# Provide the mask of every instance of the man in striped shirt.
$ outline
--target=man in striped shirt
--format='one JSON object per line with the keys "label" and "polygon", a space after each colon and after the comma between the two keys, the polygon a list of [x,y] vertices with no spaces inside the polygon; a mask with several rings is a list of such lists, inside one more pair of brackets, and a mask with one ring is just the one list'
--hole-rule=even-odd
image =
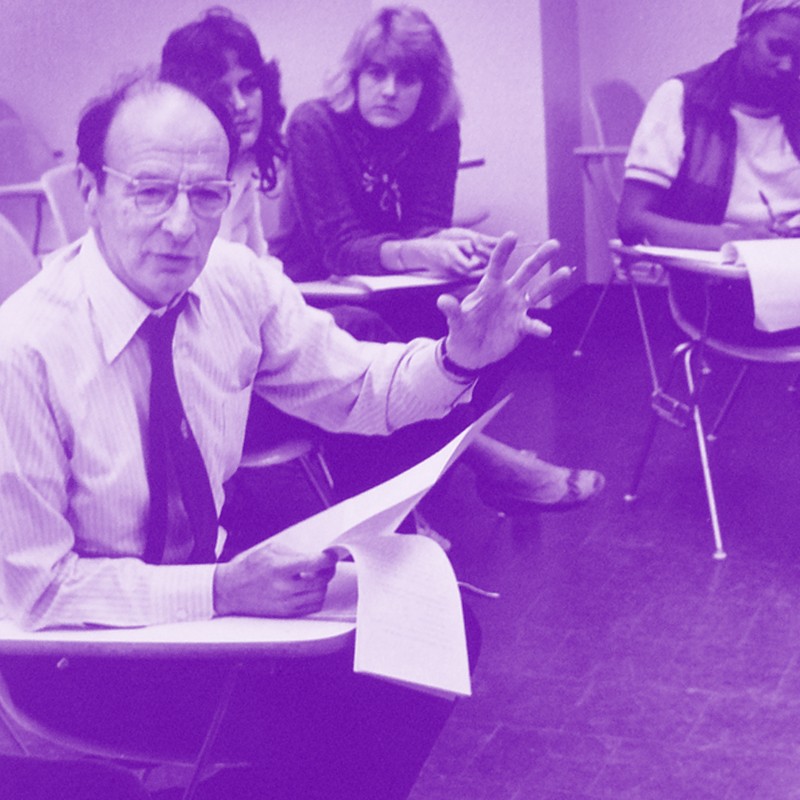
{"label": "man in striped shirt", "polygon": [[[308,307],[275,260],[260,260],[246,247],[214,239],[230,193],[228,178],[233,151],[223,118],[192,96],[172,85],[141,79],[92,104],[82,118],[78,134],[81,186],[91,228],[86,237],[56,254],[36,277],[0,307],[0,607],[20,624],[33,628],[67,625],[137,626],[234,614],[290,617],[319,609],[333,570],[329,554],[305,555],[267,546],[244,552],[228,563],[187,563],[192,531],[175,537],[167,530],[160,564],[145,561],[149,499],[147,439],[151,366],[142,324],[181,302],[172,349],[175,378],[185,412],[184,422],[199,447],[217,514],[223,502],[223,484],[238,468],[251,392],[256,392],[281,409],[332,430],[381,434],[421,419],[440,417],[468,398],[480,368],[507,355],[525,335],[548,335],[548,327],[528,316],[528,309],[570,274],[562,269],[537,289],[533,278],[558,248],[551,242],[507,278],[503,273],[515,240],[508,235],[497,248],[485,279],[466,300],[441,299],[449,330],[446,340],[383,344],[357,342],[334,325],[329,315]],[[399,769],[412,781],[446,715],[423,707],[432,715],[424,735],[409,703]],[[61,706],[83,685],[83,692],[120,691],[120,684],[74,673],[46,679]],[[287,796],[304,797],[296,781],[320,782],[306,762]],[[23,676],[33,696],[44,689],[40,677]],[[126,727],[159,733],[140,718]],[[371,797],[364,786],[338,796]],[[176,701],[167,689],[158,704]],[[390,780],[394,768],[385,766],[383,780]],[[373,796],[404,796],[384,790]]]}

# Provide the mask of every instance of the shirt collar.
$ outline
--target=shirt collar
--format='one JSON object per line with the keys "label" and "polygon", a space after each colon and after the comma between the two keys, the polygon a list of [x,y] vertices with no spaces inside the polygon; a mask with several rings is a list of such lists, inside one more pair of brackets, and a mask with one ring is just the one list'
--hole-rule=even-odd
{"label": "shirt collar", "polygon": [[[105,357],[108,363],[112,363],[128,345],[138,331],[144,321],[154,310],[125,286],[108,266],[99,248],[94,231],[90,230],[82,241],[80,256],[83,267],[87,295],[101,340]],[[199,310],[200,303],[196,292],[189,290],[189,305]]]}

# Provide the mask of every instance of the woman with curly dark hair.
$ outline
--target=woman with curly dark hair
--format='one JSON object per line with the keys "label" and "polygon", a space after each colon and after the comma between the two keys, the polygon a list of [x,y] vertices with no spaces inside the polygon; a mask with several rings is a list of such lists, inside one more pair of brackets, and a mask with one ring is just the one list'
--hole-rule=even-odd
{"label": "woman with curly dark hair", "polygon": [[232,177],[235,184],[231,203],[223,217],[219,236],[244,243],[261,256],[267,249],[261,218],[260,194],[275,189],[286,153],[280,129],[287,114],[280,97],[280,72],[276,61],[264,59],[257,39],[249,27],[226,8],[217,6],[207,10],[200,19],[173,31],[163,47],[160,74],[161,78],[181,86],[204,99],[211,99],[227,107],[239,139],[239,152],[235,162]]}

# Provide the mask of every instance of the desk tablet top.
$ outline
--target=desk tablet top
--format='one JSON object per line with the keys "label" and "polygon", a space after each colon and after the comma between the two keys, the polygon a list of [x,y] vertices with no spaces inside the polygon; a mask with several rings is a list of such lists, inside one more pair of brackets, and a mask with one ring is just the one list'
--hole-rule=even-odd
{"label": "desk tablet top", "polygon": [[356,623],[305,618],[295,619],[275,619],[240,617],[226,617],[205,621],[159,625],[140,628],[75,630],[66,629],[31,632],[21,630],[8,620],[0,620],[0,654],[49,655],[59,656],[78,655],[101,657],[165,657],[174,658],[201,657],[231,657],[238,658],[278,656],[285,657],[299,657],[324,654],[341,649],[351,641]]}
{"label": "desk tablet top", "polygon": [[357,588],[354,564],[338,564],[335,577],[329,585],[323,610],[310,617],[294,618],[221,617],[210,620],[167,624],[134,628],[57,629],[33,632],[22,630],[9,620],[0,619],[0,654],[62,656],[198,658],[301,657],[326,654],[344,648],[354,637]]}

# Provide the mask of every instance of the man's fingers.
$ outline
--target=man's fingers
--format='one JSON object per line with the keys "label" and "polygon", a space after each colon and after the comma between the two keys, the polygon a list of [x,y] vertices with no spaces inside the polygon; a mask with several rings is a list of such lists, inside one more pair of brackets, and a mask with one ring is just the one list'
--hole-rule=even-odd
{"label": "man's fingers", "polygon": [[459,309],[459,301],[451,295],[447,294],[443,294],[438,297],[436,303],[437,307],[449,323]]}
{"label": "man's fingers", "polygon": [[534,306],[543,299],[551,294],[560,286],[569,281],[574,273],[574,268],[564,266],[559,268],[551,275],[539,283],[525,289],[526,304],[530,307]]}
{"label": "man's fingers", "polygon": [[486,274],[490,279],[501,280],[503,279],[508,261],[517,243],[517,237],[515,233],[508,232],[501,237],[490,258]]}
{"label": "man's fingers", "polygon": [[560,248],[560,243],[554,239],[550,239],[540,245],[532,255],[525,259],[521,265],[510,279],[508,284],[513,288],[519,288],[527,285],[534,276],[556,255]]}
{"label": "man's fingers", "polygon": [[540,338],[546,338],[550,336],[552,332],[552,328],[541,320],[533,318],[527,318],[523,325],[523,332],[527,335],[531,335]]}

